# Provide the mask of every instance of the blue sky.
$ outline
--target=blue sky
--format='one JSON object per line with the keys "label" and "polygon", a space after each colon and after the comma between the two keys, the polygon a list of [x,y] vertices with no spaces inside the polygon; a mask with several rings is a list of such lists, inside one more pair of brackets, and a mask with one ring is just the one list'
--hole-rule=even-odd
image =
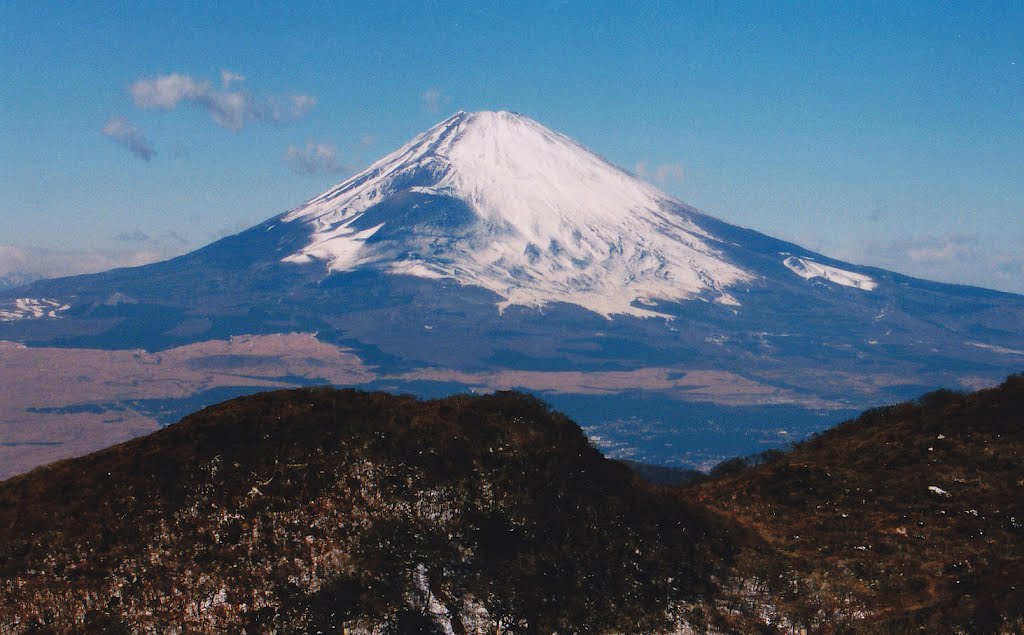
{"label": "blue sky", "polygon": [[1024,292],[1024,3],[692,3],[603,2],[465,3],[432,2],[283,4],[240,2],[7,2],[0,6],[0,271],[32,268],[51,275],[172,255],[194,248],[294,207],[457,110],[508,109],[530,115],[710,214],[856,263],[877,265],[923,277]]}

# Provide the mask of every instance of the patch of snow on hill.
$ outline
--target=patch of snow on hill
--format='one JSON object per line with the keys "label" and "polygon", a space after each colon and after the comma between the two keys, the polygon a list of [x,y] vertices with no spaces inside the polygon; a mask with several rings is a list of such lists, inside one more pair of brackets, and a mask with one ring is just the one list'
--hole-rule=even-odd
{"label": "patch of snow on hill", "polygon": [[12,321],[24,319],[31,319],[48,317],[53,318],[58,317],[59,313],[70,308],[70,305],[62,304],[56,300],[27,298],[19,298],[6,308],[0,310],[0,321]]}
{"label": "patch of snow on hill", "polygon": [[[578,144],[524,116],[506,112],[458,113],[365,170],[282,217],[285,222],[301,221],[311,228],[310,243],[283,259],[288,262],[326,261],[333,272],[375,264],[392,273],[428,277],[443,277],[489,289],[504,298],[498,308],[516,305],[539,307],[552,302],[567,302],[603,314],[660,315],[637,305],[639,300],[682,300],[704,295],[721,303],[736,304],[724,288],[754,277],[726,260],[712,244],[717,241],[696,223],[699,214],[652,186],[619,169]],[[365,227],[359,220],[378,204],[405,196],[434,197],[443,202],[455,199],[470,210],[472,219],[440,220],[410,214],[383,216],[387,237],[375,236],[382,226]]]}
{"label": "patch of snow on hill", "polygon": [[785,266],[798,275],[806,279],[821,278],[833,283],[866,291],[871,291],[877,287],[877,283],[869,276],[818,263],[809,259],[789,256],[782,262]]}

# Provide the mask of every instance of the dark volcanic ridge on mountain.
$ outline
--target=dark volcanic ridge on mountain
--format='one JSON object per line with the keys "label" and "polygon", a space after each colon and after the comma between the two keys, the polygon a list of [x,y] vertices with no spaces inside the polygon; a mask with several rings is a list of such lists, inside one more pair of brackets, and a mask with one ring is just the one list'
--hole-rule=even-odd
{"label": "dark volcanic ridge on mountain", "polygon": [[572,422],[531,397],[513,393],[431,400],[323,388],[267,393],[224,402],[149,436],[0,482],[0,626],[6,632],[157,631],[224,632],[466,632],[766,632],[1020,632],[1024,602],[1018,582],[1024,575],[1024,376],[1014,376],[998,388],[967,395],[946,391],[871,412],[786,451],[722,465],[702,484],[672,487],[652,485],[621,463],[602,458]]}

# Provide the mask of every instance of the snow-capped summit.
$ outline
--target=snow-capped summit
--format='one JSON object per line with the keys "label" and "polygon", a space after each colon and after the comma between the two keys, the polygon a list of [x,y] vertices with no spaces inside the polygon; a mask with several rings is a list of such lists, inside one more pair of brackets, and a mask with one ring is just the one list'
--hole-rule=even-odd
{"label": "snow-capped summit", "polygon": [[699,225],[700,213],[617,167],[582,146],[527,117],[509,112],[459,112],[349,179],[281,217],[284,222],[309,224],[310,242],[283,260],[289,262],[325,261],[333,272],[371,266],[393,273],[430,278],[451,278],[462,284],[482,286],[505,298],[500,307],[512,305],[541,306],[555,301],[576,304],[601,314],[657,315],[637,305],[656,300],[682,300],[702,296],[731,305],[736,302],[726,291],[731,284],[755,277],[727,260],[716,246],[717,240]]}

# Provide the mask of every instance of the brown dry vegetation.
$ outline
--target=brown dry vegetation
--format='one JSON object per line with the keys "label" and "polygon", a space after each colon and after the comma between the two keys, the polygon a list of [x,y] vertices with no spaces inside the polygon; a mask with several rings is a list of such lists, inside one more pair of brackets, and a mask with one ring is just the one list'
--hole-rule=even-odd
{"label": "brown dry vegetation", "polygon": [[456,633],[508,632],[1015,633],[1024,627],[1024,375],[970,396],[941,390],[914,402],[876,409],[786,451],[724,463],[703,484],[654,487],[591,448],[577,426],[532,398],[514,393],[421,402],[409,397],[325,389],[282,391],[238,399],[202,411],[158,433],[0,483],[0,632],[333,632],[437,632],[443,624]]}
{"label": "brown dry vegetation", "polygon": [[679,401],[707,401],[728,405],[798,403],[818,409],[838,406],[828,402],[721,371],[653,367],[627,371],[581,372],[496,370],[470,373],[440,368],[423,368],[393,376],[380,374],[348,349],[320,341],[311,333],[236,336],[228,340],[209,340],[160,351],[86,349],[26,346],[0,340],[0,480],[56,460],[82,455],[159,429],[158,420],[136,405],[136,401],[187,399],[212,389],[238,387],[269,390],[322,382],[337,385],[357,386],[378,379],[393,381],[449,381],[477,387],[486,392],[519,387],[548,393],[609,394],[640,390],[656,391]]}
{"label": "brown dry vegetation", "polygon": [[237,399],[203,411],[157,433],[82,458],[61,462],[0,483],[0,632],[101,630],[162,632],[172,627],[186,632],[329,631],[375,624],[401,632],[416,632],[442,609],[456,632],[505,632],[604,631],[647,632],[669,628],[693,601],[712,592],[710,571],[727,552],[721,539],[711,540],[711,521],[664,492],[639,481],[626,467],[604,459],[586,440],[577,426],[532,398],[514,393],[419,402],[414,398],[327,389],[301,389]]}
{"label": "brown dry vegetation", "polygon": [[1013,376],[1000,387],[967,395],[944,390],[931,393],[914,402],[876,409],[800,444],[788,453],[770,453],[753,467],[736,460],[718,467],[719,476],[685,493],[688,500],[707,506],[760,536],[770,549],[744,549],[736,573],[747,591],[728,600],[736,605],[771,605],[799,626],[822,632],[1021,632],[1024,620],[1024,376]]}

